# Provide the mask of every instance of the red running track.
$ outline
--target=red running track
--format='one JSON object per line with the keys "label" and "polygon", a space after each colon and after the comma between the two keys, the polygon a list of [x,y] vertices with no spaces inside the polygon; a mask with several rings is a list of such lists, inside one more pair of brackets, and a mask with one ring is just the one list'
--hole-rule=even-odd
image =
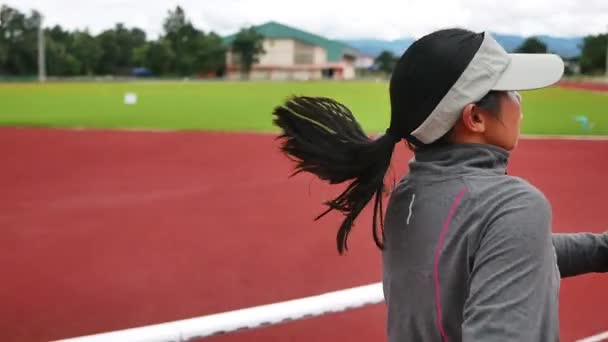
{"label": "red running track", "polygon": [[560,87],[584,90],[598,92],[608,92],[608,82],[590,81],[561,81],[559,84]]}
{"label": "red running track", "polygon": [[[369,211],[365,213],[352,235],[349,255],[340,257],[335,251],[334,234],[340,218],[335,215],[313,224],[312,219],[322,208],[320,203],[336,191],[305,175],[287,179],[291,166],[278,152],[273,137],[267,135],[206,133],[161,133],[57,130],[0,128],[0,152],[4,158],[0,173],[0,228],[0,268],[3,274],[0,295],[0,334],[4,341],[39,341],[77,336],[169,321],[302,297],[381,280],[380,256],[371,239]],[[509,173],[525,177],[544,191],[553,204],[556,231],[601,231],[608,226],[606,211],[608,141],[524,140],[512,158]],[[356,341],[384,340],[384,307],[378,306],[214,338],[214,342],[251,340],[264,341],[300,341],[349,339]],[[563,342],[608,329],[608,276],[590,275],[562,281],[561,310]],[[394,161],[397,176],[402,174],[410,154],[401,146]]]}

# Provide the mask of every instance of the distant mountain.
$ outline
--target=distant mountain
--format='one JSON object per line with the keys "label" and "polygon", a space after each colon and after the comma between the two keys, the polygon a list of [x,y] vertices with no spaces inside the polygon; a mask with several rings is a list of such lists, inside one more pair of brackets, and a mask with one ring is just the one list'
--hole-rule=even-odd
{"label": "distant mountain", "polygon": [[501,44],[504,49],[510,52],[512,52],[516,49],[523,43],[526,38],[521,36],[513,35],[502,34],[492,33],[493,37]]}
{"label": "distant mountain", "polygon": [[387,50],[398,56],[400,56],[411,44],[415,40],[407,38],[402,39],[387,41],[389,40],[364,39],[342,40],[342,42],[355,48],[359,50],[363,54],[373,56],[379,55],[382,51]]}
{"label": "distant mountain", "polygon": [[[568,38],[556,37],[545,35],[540,35],[535,37],[537,37],[547,45],[549,52],[557,54],[565,58],[569,58],[579,56],[581,52],[580,44],[582,44],[584,37],[574,37]],[[496,39],[506,50],[511,52],[521,45],[527,37],[512,35],[496,34],[492,34]]]}
{"label": "distant mountain", "polygon": [[574,57],[580,56],[582,44],[585,37],[564,38],[547,36],[539,36],[540,39],[548,45],[550,52],[559,54],[563,57],[569,58]]}
{"label": "distant mountain", "polygon": [[[342,42],[358,49],[362,54],[376,56],[385,50],[391,51],[395,55],[399,56],[410,46],[414,39],[408,38],[393,40],[361,39],[343,40]],[[550,52],[558,54],[565,58],[569,58],[579,56],[581,51],[580,46],[584,37],[575,37],[569,38],[555,37],[546,35],[536,36],[547,45]],[[507,51],[511,52],[521,45],[526,38],[522,36],[493,33],[493,35],[496,39]]]}

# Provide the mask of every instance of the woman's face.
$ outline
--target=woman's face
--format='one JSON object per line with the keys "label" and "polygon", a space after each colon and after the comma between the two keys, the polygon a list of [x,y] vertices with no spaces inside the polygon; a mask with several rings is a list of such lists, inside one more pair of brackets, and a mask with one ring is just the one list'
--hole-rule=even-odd
{"label": "woman's face", "polygon": [[498,146],[506,150],[511,151],[516,147],[520,134],[520,126],[523,115],[521,108],[521,95],[517,92],[501,92],[499,98],[499,113],[494,119],[487,120],[484,134],[487,142],[490,144]]}

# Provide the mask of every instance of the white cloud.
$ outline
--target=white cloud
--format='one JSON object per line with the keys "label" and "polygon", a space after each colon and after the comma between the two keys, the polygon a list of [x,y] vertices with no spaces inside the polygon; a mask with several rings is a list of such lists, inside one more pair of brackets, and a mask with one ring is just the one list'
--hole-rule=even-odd
{"label": "white cloud", "polygon": [[168,10],[179,4],[185,9],[188,16],[197,27],[206,30],[213,30],[221,34],[233,33],[245,25],[260,24],[271,19],[333,38],[372,38],[395,39],[402,37],[418,37],[439,28],[455,26],[464,27],[478,31],[487,30],[496,32],[526,35],[543,34],[566,36],[593,34],[608,31],[608,0],[600,0],[386,0],[361,1],[345,0],[317,0],[297,1],[265,0],[187,0],[176,1],[128,0],[4,0],[9,5],[26,11],[37,9],[45,15],[47,25],[59,24],[70,29],[88,27],[94,34],[112,26],[117,22],[122,22],[129,26],[137,26],[145,30],[151,37],[155,37],[162,31],[162,21]]}

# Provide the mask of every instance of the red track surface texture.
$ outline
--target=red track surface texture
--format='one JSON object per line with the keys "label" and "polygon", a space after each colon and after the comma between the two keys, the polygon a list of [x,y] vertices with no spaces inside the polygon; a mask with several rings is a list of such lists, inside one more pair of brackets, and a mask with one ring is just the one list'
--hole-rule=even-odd
{"label": "red track surface texture", "polygon": [[[43,341],[163,322],[285,300],[371,283],[381,280],[380,256],[371,239],[369,210],[361,219],[352,235],[349,255],[340,257],[335,250],[335,230],[340,218],[335,215],[313,224],[312,218],[322,210],[320,203],[335,191],[305,175],[287,179],[292,166],[278,153],[272,136],[200,133],[164,133],[77,131],[0,128],[0,152],[4,158],[0,173],[0,229],[0,268],[3,274],[0,295],[0,334],[3,341]],[[525,177],[544,191],[553,204],[555,231],[601,231],[608,227],[606,207],[608,156],[608,141],[524,140],[512,158],[509,173]],[[215,338],[216,342],[251,340],[266,341],[334,341],[342,338],[358,342],[384,340],[384,307],[378,306]],[[608,329],[608,276],[590,275],[562,281],[561,312],[563,341],[568,341]],[[397,176],[401,176],[410,155],[401,147],[394,163]]]}
{"label": "red track surface texture", "polygon": [[584,90],[599,92],[608,92],[608,82],[602,82],[594,81],[596,82],[589,81],[585,82],[579,81],[560,81],[559,86],[567,88],[577,89]]}

